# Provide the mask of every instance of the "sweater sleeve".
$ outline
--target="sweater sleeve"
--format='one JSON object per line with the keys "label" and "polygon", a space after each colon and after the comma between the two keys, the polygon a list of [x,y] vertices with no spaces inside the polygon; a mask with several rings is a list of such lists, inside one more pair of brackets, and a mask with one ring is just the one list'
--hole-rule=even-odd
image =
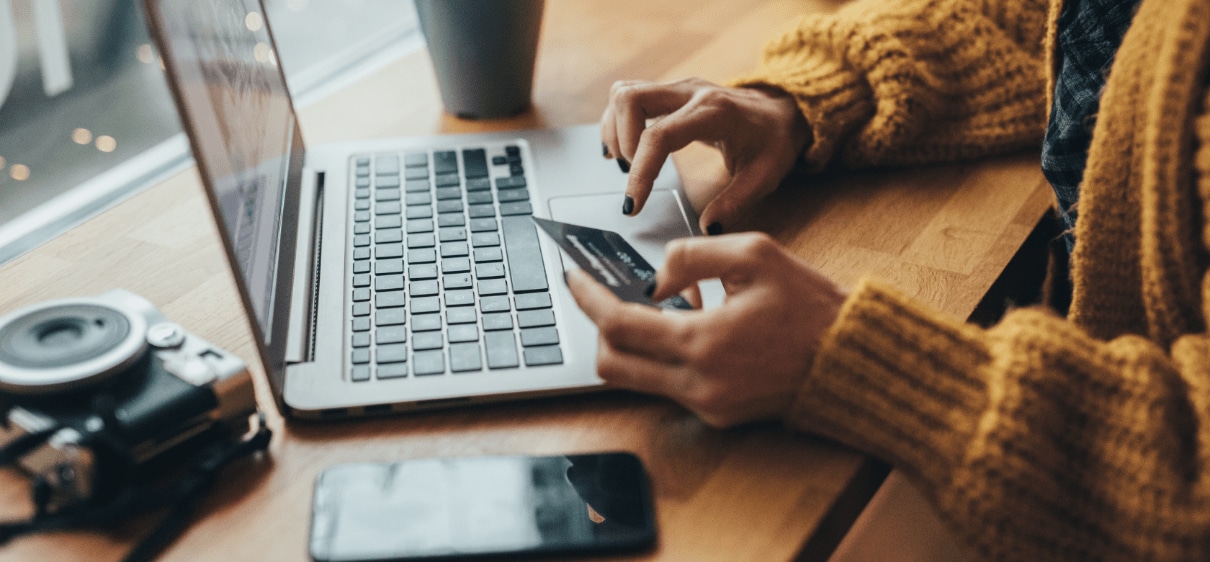
{"label": "sweater sleeve", "polygon": [[1210,496],[1205,471],[1210,434],[1210,345],[1205,334],[1184,335],[1167,351],[1139,335],[1099,341],[1045,310],[1025,309],[1011,313],[989,330],[946,319],[886,287],[867,280],[854,291],[820,348],[787,422],[798,429],[823,434],[889,460],[917,480],[974,559],[1119,559],[1206,560],[1210,523]]}
{"label": "sweater sleeve", "polygon": [[803,157],[813,172],[835,163],[852,168],[880,165],[904,165],[972,158],[1040,144],[1045,126],[1045,63],[1043,49],[1047,10],[1045,0],[901,0],[857,0],[834,14],[804,18],[795,28],[766,45],[760,66],[751,74],[734,81],[731,85],[773,87],[794,95],[814,135]]}

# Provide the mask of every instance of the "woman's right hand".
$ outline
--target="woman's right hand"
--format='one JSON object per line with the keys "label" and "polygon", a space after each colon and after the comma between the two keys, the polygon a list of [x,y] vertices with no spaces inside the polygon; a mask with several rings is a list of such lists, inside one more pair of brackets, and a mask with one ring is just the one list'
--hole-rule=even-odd
{"label": "woman's right hand", "polygon": [[601,134],[606,157],[618,158],[621,168],[629,173],[623,212],[633,216],[641,211],[659,172],[669,155],[695,141],[704,141],[720,150],[730,177],[721,191],[713,196],[700,214],[700,227],[709,234],[721,234],[741,211],[771,193],[793,166],[811,139],[810,130],[794,99],[780,90],[723,87],[695,77],[671,82],[620,81],[613,84],[609,103],[602,117]]}

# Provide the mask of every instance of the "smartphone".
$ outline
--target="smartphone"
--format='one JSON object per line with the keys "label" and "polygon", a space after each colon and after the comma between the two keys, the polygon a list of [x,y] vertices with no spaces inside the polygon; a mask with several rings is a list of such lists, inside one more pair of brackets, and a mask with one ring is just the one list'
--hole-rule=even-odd
{"label": "smartphone", "polygon": [[429,458],[389,463],[336,465],[323,471],[316,481],[309,546],[310,556],[318,562],[350,561],[483,559],[493,557],[515,558],[559,554],[593,554],[642,550],[655,544],[656,530],[649,480],[638,458],[626,452],[555,456],[508,456]]}

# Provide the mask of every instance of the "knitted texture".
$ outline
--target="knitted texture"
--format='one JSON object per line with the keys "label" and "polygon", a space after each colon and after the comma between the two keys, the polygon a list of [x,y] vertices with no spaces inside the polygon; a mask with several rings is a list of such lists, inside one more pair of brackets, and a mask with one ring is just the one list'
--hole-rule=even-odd
{"label": "knitted texture", "polygon": [[[1119,50],[1102,99],[1081,194],[1072,269],[1074,300],[1067,320],[1041,309],[1016,310],[987,331],[944,316],[877,282],[864,280],[855,290],[820,347],[786,423],[832,437],[894,462],[920,484],[973,560],[1210,560],[1210,381],[1210,341],[1204,321],[1210,314],[1210,282],[1206,257],[1210,242],[1210,117],[1206,78],[1210,48],[1210,0],[1144,0]],[[934,2],[861,3],[836,14],[803,22],[793,33],[772,42],[755,77],[739,81],[777,86],[795,95],[817,138],[806,154],[814,166],[892,164],[975,156],[1027,144],[1040,133],[1049,90],[1040,80],[1054,65],[1048,54],[1060,3],[1052,2],[1048,27],[1039,2]],[[1032,47],[1049,37],[1046,51]]]}

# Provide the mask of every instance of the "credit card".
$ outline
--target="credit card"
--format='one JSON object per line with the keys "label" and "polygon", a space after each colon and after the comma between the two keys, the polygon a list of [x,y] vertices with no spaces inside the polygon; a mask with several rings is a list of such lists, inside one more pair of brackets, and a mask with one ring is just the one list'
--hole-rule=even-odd
{"label": "credit card", "polygon": [[681,296],[674,296],[659,303],[655,303],[645,295],[647,288],[654,282],[655,270],[623,237],[615,232],[539,218],[531,217],[533,221],[561,247],[578,266],[612,291],[620,300],[671,309],[693,309],[692,305]]}

